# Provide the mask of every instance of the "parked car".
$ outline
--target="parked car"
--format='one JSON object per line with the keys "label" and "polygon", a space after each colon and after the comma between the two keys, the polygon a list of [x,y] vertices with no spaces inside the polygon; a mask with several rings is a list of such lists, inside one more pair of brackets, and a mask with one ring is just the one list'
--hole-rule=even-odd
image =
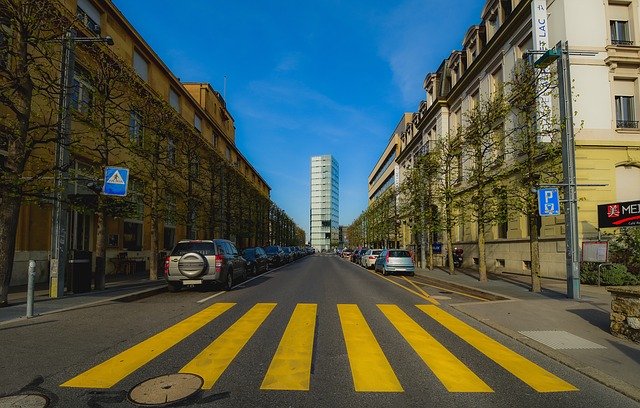
{"label": "parked car", "polygon": [[364,247],[366,248],[361,248],[354,251],[351,257],[351,261],[357,264],[360,264],[360,262],[362,254],[368,250],[368,248]]}
{"label": "parked car", "polygon": [[186,284],[192,285],[210,283],[223,283],[226,290],[231,290],[236,279],[246,279],[246,263],[232,242],[222,239],[213,240],[183,240],[177,243],[165,261],[164,272],[169,291],[174,292],[178,291]]}
{"label": "parked car", "polygon": [[361,257],[361,265],[366,268],[368,269],[373,268],[374,265],[377,258],[382,251],[382,249],[368,249]]}
{"label": "parked car", "polygon": [[286,259],[285,263],[293,262],[295,260],[294,255],[290,247],[282,247],[283,253],[284,251],[285,259]]}
{"label": "parked car", "polygon": [[344,249],[342,252],[342,257],[346,259],[350,259],[352,252],[350,249]]}
{"label": "parked car", "polygon": [[256,275],[259,273],[265,272],[269,270],[269,259],[266,253],[263,249],[259,247],[253,248],[247,248],[242,251],[242,257],[246,260],[247,264],[247,270],[250,275]]}
{"label": "parked car", "polygon": [[273,246],[268,246],[264,248],[265,251],[270,261],[270,267],[275,267],[280,266],[286,263],[285,255],[283,251],[280,246],[272,245]]}
{"label": "parked car", "polygon": [[375,266],[374,268],[376,272],[380,271],[383,275],[387,275],[391,273],[406,273],[412,276],[415,274],[415,268],[409,251],[401,249],[384,249],[379,255],[375,262]]}

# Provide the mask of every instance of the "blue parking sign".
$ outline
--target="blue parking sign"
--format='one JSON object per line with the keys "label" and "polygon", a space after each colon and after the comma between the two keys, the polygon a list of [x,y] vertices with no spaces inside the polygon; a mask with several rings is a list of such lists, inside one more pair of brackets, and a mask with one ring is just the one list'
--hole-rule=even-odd
{"label": "blue parking sign", "polygon": [[118,196],[126,196],[127,192],[129,170],[127,168],[111,167],[106,167],[105,170],[105,174],[103,190],[103,194],[107,195]]}
{"label": "blue parking sign", "polygon": [[557,188],[544,188],[538,190],[539,216],[555,216],[560,214],[560,206],[559,193]]}

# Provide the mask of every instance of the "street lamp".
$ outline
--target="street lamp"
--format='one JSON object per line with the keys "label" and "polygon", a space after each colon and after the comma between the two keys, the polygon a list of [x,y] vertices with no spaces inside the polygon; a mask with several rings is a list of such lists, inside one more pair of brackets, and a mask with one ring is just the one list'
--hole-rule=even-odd
{"label": "street lamp", "polygon": [[562,127],[561,131],[562,151],[563,182],[557,186],[564,187],[565,205],[565,229],[566,251],[567,295],[570,299],[580,299],[579,241],[578,236],[578,220],[575,151],[575,141],[574,132],[569,55],[576,55],[595,56],[597,52],[569,52],[568,43],[559,41],[554,48],[538,53],[543,54],[533,63],[536,68],[544,69],[556,61],[557,65],[559,88],[560,116]]}
{"label": "street lamp", "polygon": [[67,172],[69,165],[69,144],[71,123],[70,106],[74,72],[75,58],[75,43],[94,43],[101,42],[111,46],[115,43],[110,36],[100,37],[76,37],[76,31],[70,28],[65,34],[63,38],[59,40],[62,44],[62,53],[58,121],[56,147],[55,194],[53,205],[51,237],[51,254],[49,295],[53,298],[62,297],[64,293],[67,256],[68,224],[67,188]]}

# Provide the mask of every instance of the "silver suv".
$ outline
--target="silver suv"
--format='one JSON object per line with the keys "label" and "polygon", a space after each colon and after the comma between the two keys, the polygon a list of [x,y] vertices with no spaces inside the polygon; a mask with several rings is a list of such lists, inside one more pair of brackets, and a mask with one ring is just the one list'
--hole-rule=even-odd
{"label": "silver suv", "polygon": [[246,261],[241,256],[233,243],[223,239],[213,240],[183,240],[177,243],[170,254],[165,260],[164,272],[169,291],[174,292],[179,291],[183,285],[191,285],[209,283],[223,283],[226,290],[230,290],[236,279],[246,279]]}

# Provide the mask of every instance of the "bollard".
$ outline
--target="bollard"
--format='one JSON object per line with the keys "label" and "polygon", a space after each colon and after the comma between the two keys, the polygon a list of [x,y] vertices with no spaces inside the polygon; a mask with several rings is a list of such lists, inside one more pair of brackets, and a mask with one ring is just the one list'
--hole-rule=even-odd
{"label": "bollard", "polygon": [[28,276],[27,302],[27,313],[26,317],[28,318],[33,317],[34,296],[35,276],[35,269],[36,263],[32,260],[29,261]]}

